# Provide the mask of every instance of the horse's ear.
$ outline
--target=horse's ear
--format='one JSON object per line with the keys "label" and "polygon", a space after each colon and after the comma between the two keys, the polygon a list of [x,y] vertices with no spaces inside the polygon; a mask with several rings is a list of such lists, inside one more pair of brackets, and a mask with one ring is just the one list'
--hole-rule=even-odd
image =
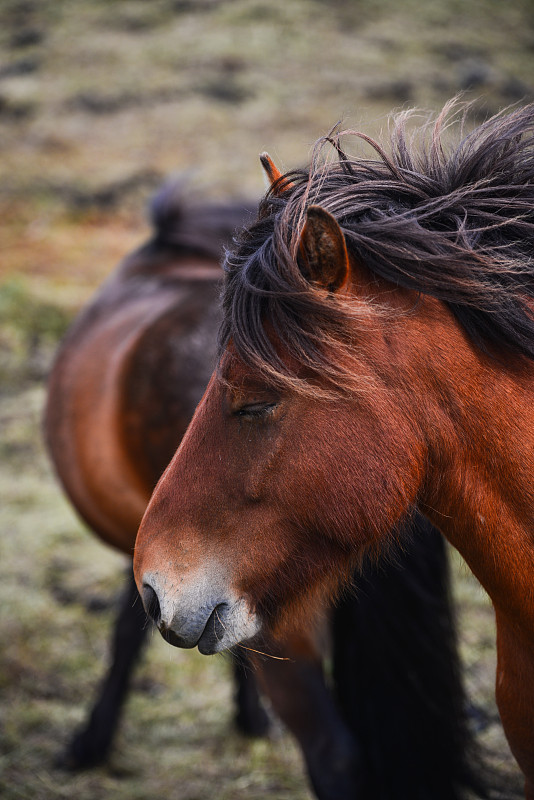
{"label": "horse's ear", "polygon": [[268,153],[265,152],[260,155],[260,161],[270,184],[271,189],[275,195],[279,195],[292,187],[292,183],[290,182],[280,180],[283,176],[279,169],[275,165]]}
{"label": "horse's ear", "polygon": [[299,257],[304,275],[311,282],[333,292],[339,291],[347,282],[350,268],[348,253],[343,233],[335,218],[320,206],[312,205],[307,208],[306,219],[299,243]]}

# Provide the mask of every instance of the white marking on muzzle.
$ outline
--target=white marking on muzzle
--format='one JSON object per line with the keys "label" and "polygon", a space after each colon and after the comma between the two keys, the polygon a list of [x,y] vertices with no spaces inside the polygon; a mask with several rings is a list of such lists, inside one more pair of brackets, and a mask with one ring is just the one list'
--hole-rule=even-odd
{"label": "white marking on muzzle", "polygon": [[151,587],[158,598],[160,613],[159,629],[166,640],[177,646],[188,648],[198,646],[200,652],[207,654],[219,652],[251,638],[260,630],[261,624],[257,616],[250,608],[245,598],[237,596],[223,579],[220,565],[214,564],[210,570],[205,568],[193,574],[188,571],[179,581],[158,569],[143,574],[143,584]]}

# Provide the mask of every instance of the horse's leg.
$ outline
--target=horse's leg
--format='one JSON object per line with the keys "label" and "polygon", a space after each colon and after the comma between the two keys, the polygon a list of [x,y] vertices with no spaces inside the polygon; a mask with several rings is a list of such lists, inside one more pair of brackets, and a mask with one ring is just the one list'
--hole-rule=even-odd
{"label": "horse's leg", "polygon": [[129,686],[131,674],[150,626],[137,591],[131,570],[116,622],[112,644],[111,665],[101,687],[92,711],[86,724],[74,737],[61,760],[62,765],[71,769],[79,769],[94,766],[104,761],[110,749],[117,727],[122,706]]}
{"label": "horse's leg", "polygon": [[[293,648],[294,642],[289,640],[281,644],[276,652],[292,660],[280,661],[269,659],[254,661],[258,668],[258,679],[276,712],[299,743],[314,792],[319,800],[354,800],[361,797],[359,793],[359,752],[350,733],[340,715],[331,692],[325,684],[320,654],[309,652],[304,656],[300,644],[311,644],[305,637],[299,638],[298,649]],[[275,652],[273,647],[269,647],[269,652]]]}
{"label": "horse's leg", "polygon": [[496,610],[497,636],[497,665],[496,698],[504,730],[513,753],[525,777],[525,800],[534,800],[534,647],[531,641],[526,641],[520,630],[509,622],[507,618]]}
{"label": "horse's leg", "polygon": [[472,738],[466,719],[466,707],[457,650],[452,611],[449,598],[447,555],[442,537],[419,515],[411,523],[403,550],[395,554],[395,559],[369,567],[355,578],[357,592],[342,598],[334,612],[334,682],[342,712],[361,749],[364,787],[362,797],[384,800],[458,800],[469,788],[478,796],[486,796],[484,783],[478,773]]}
{"label": "horse's leg", "polygon": [[243,653],[238,654],[232,653],[232,660],[235,683],[236,723],[239,730],[246,735],[257,737],[265,735],[269,727],[269,718],[262,705],[254,669],[248,657]]}

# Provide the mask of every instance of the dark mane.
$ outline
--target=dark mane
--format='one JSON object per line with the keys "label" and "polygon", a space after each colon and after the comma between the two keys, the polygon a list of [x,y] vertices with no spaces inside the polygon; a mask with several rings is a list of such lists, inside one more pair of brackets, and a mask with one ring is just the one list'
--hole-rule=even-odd
{"label": "dark mane", "polygon": [[[534,319],[531,300],[534,296],[534,105],[496,116],[463,137],[464,115],[454,114],[454,104],[448,104],[433,124],[426,123],[412,136],[406,131],[413,112],[396,116],[388,152],[364,135],[353,131],[332,134],[317,143],[310,168],[287,173],[280,182],[291,186],[282,192],[270,191],[261,202],[258,219],[240,234],[227,257],[223,323],[220,336],[221,352],[231,338],[239,356],[248,364],[271,374],[271,378],[307,391],[305,384],[292,376],[277,355],[262,324],[265,318],[294,360],[341,388],[350,386],[350,377],[341,364],[351,349],[351,319],[364,311],[310,285],[303,277],[295,255],[307,205],[319,204],[334,216],[342,228],[350,254],[376,274],[400,286],[444,300],[476,345],[499,355],[512,352],[534,360]],[[342,136],[367,141],[379,156],[375,159],[353,158],[341,148]],[[461,128],[457,145],[446,145],[452,123]],[[326,147],[333,149],[335,158],[328,163],[322,159]]]}
{"label": "dark mane", "polygon": [[190,252],[216,259],[222,258],[225,248],[235,232],[253,219],[250,210],[255,205],[251,202],[213,203],[196,203],[186,197],[187,187],[182,179],[167,181],[158,191],[151,202],[150,212],[154,233],[154,244],[159,248],[166,247],[183,252]]}

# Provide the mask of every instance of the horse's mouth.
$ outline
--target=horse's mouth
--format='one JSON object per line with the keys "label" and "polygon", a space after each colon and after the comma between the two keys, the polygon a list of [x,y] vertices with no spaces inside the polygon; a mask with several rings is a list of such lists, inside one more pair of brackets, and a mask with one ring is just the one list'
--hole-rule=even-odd
{"label": "horse's mouth", "polygon": [[222,602],[215,606],[208,617],[203,629],[198,637],[183,636],[176,632],[173,628],[160,621],[158,628],[165,641],[173,646],[188,649],[198,647],[199,652],[205,655],[212,655],[228,649],[254,636],[260,628],[260,623],[256,616],[245,611],[243,603],[239,602],[232,604]]}
{"label": "horse's mouth", "polygon": [[196,639],[179,635],[172,627],[167,627],[163,622],[158,625],[159,631],[164,640],[170,645],[184,649],[192,649],[198,646],[199,651],[205,655],[211,655],[232,645],[223,645],[222,641],[224,634],[224,627],[220,618],[221,605],[213,609],[200,636]]}
{"label": "horse's mouth", "polygon": [[167,628],[162,625],[159,629],[160,634],[167,643],[176,647],[186,649],[190,649],[196,646],[197,643],[191,644],[186,640],[177,634],[171,629]]}
{"label": "horse's mouth", "polygon": [[204,655],[211,655],[232,646],[232,643],[224,643],[225,638],[228,639],[227,630],[221,618],[227,608],[227,603],[222,603],[214,608],[197,643],[198,651]]}

